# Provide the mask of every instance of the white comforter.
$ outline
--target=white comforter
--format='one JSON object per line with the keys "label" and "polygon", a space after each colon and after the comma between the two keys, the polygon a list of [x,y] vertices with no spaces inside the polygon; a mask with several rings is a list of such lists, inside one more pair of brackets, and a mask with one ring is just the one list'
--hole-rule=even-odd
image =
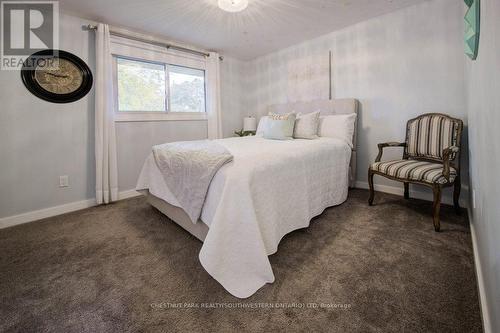
{"label": "white comforter", "polygon": [[[348,191],[348,174],[351,151],[350,147],[340,140],[331,138],[320,138],[316,140],[296,140],[282,141],[268,140],[258,137],[247,137],[216,140],[234,156],[233,161],[220,168],[212,181],[203,209],[201,218],[209,227],[209,231],[199,255],[200,261],[209,274],[234,296],[241,298],[249,297],[265,284],[274,282],[274,275],[267,256],[275,253],[282,237],[289,232],[308,226],[311,219],[322,213],[325,208],[340,204],[346,200]],[[150,193],[176,206],[180,206],[167,187],[151,155],[144,166],[138,181],[137,189],[149,189]]]}

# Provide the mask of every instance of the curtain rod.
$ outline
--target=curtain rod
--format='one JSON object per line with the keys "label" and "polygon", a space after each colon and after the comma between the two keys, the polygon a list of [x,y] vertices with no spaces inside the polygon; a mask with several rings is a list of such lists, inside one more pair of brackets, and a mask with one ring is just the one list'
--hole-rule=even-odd
{"label": "curtain rod", "polygon": [[[184,47],[178,46],[171,44],[158,42],[142,38],[129,35],[115,31],[110,28],[110,34],[118,37],[122,37],[145,43],[179,51],[193,54],[208,57],[211,55],[209,53],[191,49]],[[82,27],[86,30],[98,30],[96,25],[89,24]],[[222,61],[224,57],[221,56],[218,58]]]}

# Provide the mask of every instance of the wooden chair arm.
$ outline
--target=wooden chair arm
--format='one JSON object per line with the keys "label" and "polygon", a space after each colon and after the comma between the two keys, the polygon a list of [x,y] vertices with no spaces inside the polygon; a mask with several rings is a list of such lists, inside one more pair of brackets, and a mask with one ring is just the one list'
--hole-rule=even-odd
{"label": "wooden chair arm", "polygon": [[459,148],[455,146],[451,146],[444,149],[443,150],[443,175],[449,182],[450,170],[450,158],[452,154],[457,153],[459,152]]}
{"label": "wooden chair arm", "polygon": [[380,162],[381,159],[383,154],[383,149],[389,147],[406,147],[406,143],[394,142],[387,142],[385,143],[380,143],[378,144],[378,148],[379,152],[376,158],[375,162]]}

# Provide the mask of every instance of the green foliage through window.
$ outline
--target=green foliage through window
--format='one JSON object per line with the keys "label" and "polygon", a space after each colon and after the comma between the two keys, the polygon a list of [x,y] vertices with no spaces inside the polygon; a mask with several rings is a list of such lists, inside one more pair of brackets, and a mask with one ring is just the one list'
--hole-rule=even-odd
{"label": "green foliage through window", "polygon": [[121,58],[117,58],[118,103],[119,105],[119,111],[165,111],[166,98],[165,83],[165,65],[131,60]]}
{"label": "green foliage through window", "polygon": [[190,68],[169,65],[170,105],[172,112],[205,112],[205,93],[204,70],[190,69]]}

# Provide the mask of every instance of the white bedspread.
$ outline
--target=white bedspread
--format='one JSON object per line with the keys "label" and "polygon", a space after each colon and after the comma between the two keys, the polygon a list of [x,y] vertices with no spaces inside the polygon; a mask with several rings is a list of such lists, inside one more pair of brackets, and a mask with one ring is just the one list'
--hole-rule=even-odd
{"label": "white bedspread", "polygon": [[[348,174],[351,151],[349,146],[340,140],[331,138],[320,138],[316,140],[296,140],[282,141],[268,140],[257,137],[247,137],[216,140],[234,156],[233,160],[219,169],[212,181],[203,209],[201,218],[209,227],[209,231],[199,255],[200,261],[209,274],[234,296],[241,298],[249,297],[265,284],[274,282],[274,275],[267,256],[275,253],[282,237],[291,231],[308,226],[311,219],[322,213],[325,208],[340,204],[346,200],[348,191]],[[138,181],[137,189],[149,189],[150,193],[176,206],[180,206],[166,186],[161,175],[150,155],[144,166]]]}

